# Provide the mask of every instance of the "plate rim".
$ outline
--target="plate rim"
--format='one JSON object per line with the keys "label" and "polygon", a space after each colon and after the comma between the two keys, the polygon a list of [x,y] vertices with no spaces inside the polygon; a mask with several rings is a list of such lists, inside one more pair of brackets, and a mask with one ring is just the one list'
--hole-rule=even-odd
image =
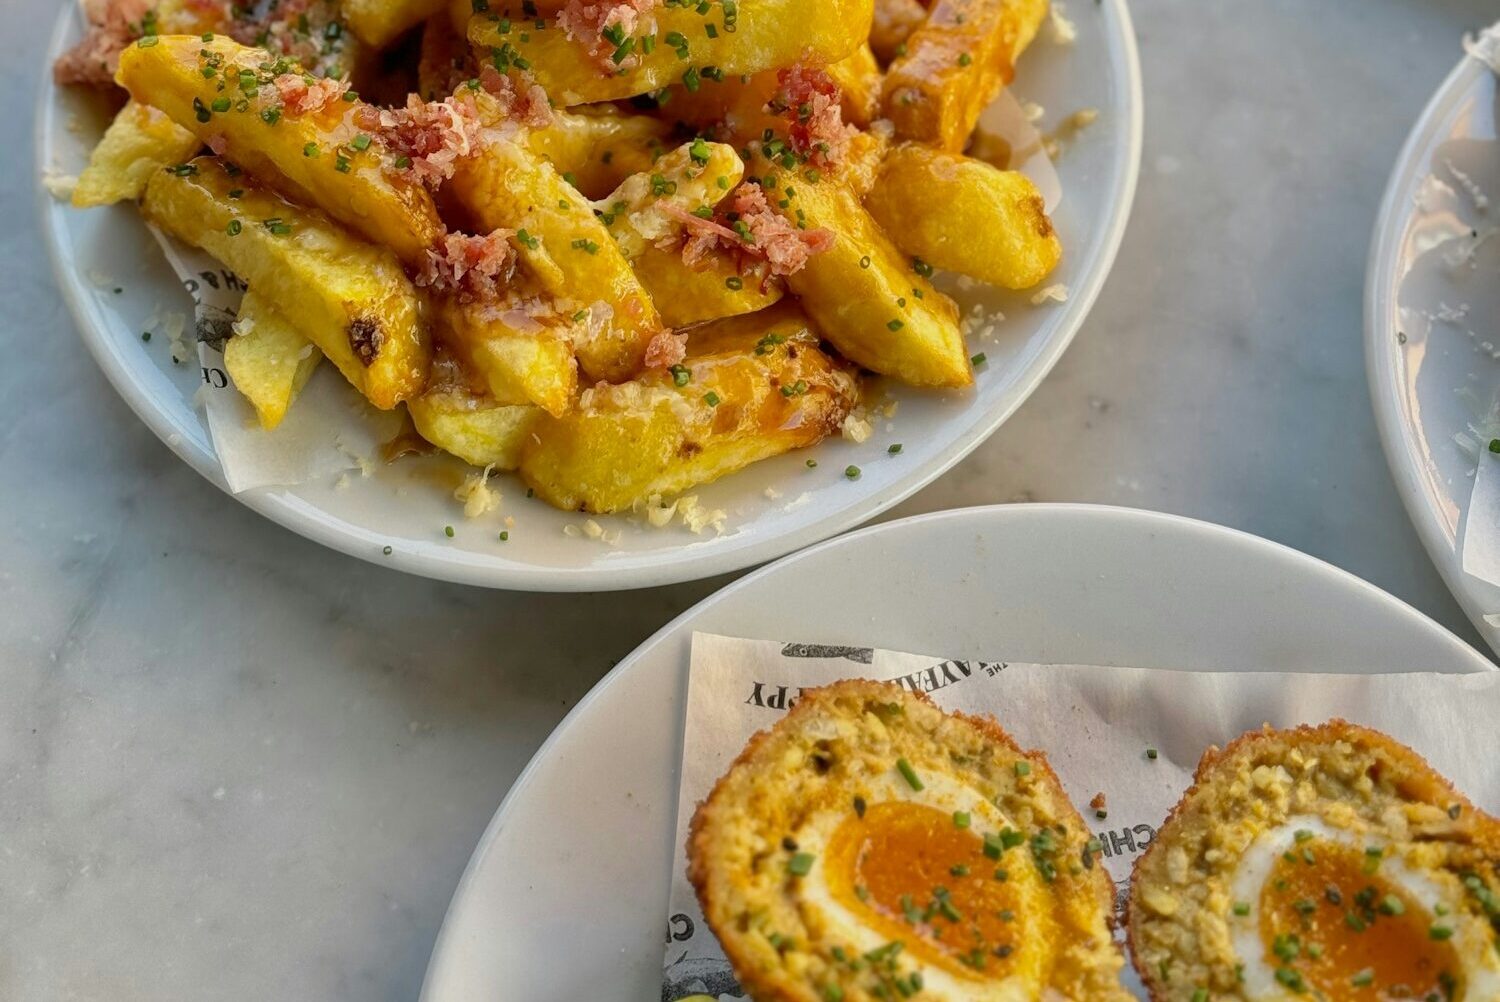
{"label": "plate rim", "polygon": [[1164,529],[1200,533],[1257,547],[1355,588],[1451,644],[1456,657],[1469,657],[1475,662],[1474,671],[1500,671],[1500,667],[1424,612],[1348,570],[1294,548],[1240,529],[1163,511],[1071,502],[1067,503],[998,504],[942,510],[871,525],[797,551],[745,575],[698,601],[652,634],[600,678],[551,731],[514,780],[478,838],[451,897],[432,948],[419,995],[419,1002],[438,1002],[430,992],[445,953],[461,933],[453,922],[459,903],[472,890],[485,860],[523,795],[564,737],[605,693],[683,625],[755,583],[833,548],[863,545],[871,538],[937,522],[1040,517],[1072,513],[1108,520],[1133,520]]}
{"label": "plate rim", "polygon": [[[1070,288],[1069,312],[1054,334],[1016,371],[1008,398],[911,475],[797,528],[734,548],[684,544],[643,555],[639,563],[617,565],[605,563],[578,568],[507,563],[462,552],[396,546],[389,556],[381,550],[390,541],[279,488],[231,494],[213,454],[201,448],[167,409],[135,379],[110,338],[97,304],[86,294],[73,261],[64,257],[63,211],[77,211],[54,200],[41,181],[49,151],[43,140],[56,133],[60,90],[47,73],[38,93],[33,129],[35,181],[41,225],[55,281],[80,336],[99,369],[130,409],[173,453],[220,490],[277,525],[331,549],[375,565],[449,583],[528,592],[594,592],[630,590],[704,579],[763,564],[860,526],[903,501],[941,477],[992,436],[1035,391],[1057,363],[1088,318],[1116,262],[1136,197],[1144,139],[1144,98],[1138,44],[1127,0],[1108,0],[1104,5],[1123,59],[1122,98],[1127,111],[1121,158],[1110,163],[1110,211],[1099,245],[1098,266]],[[61,7],[48,42],[47,55],[57,52],[77,16],[74,4]]]}
{"label": "plate rim", "polygon": [[1398,152],[1379,205],[1367,255],[1363,302],[1364,346],[1368,390],[1384,457],[1405,511],[1433,565],[1470,622],[1495,652],[1500,653],[1500,628],[1485,622],[1485,613],[1468,588],[1457,544],[1444,530],[1420,476],[1418,441],[1413,428],[1405,421],[1397,387],[1396,352],[1391,346],[1393,331],[1383,322],[1395,305],[1399,284],[1393,263],[1411,212],[1407,192],[1426,169],[1423,152],[1432,145],[1439,124],[1490,70],[1478,60],[1466,53],[1445,77],[1419,115]]}

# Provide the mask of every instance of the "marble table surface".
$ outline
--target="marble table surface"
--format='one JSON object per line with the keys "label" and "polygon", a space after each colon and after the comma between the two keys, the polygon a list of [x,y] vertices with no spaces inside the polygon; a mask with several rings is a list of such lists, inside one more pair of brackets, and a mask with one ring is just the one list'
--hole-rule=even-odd
{"label": "marble table surface", "polygon": [[[494,808],[547,732],[604,672],[668,619],[725,582],[711,581],[622,596],[509,595],[430,583],[339,556],[262,520],[187,469],[134,418],[77,345],[39,239],[29,120],[56,2],[13,0],[0,43],[0,86],[12,96],[9,140],[0,146],[0,394],[9,416],[0,428],[0,991],[4,1000],[413,999],[457,876]],[[1500,15],[1493,0],[1135,0],[1147,102],[1145,155],[1137,204],[1115,271],[1081,336],[1037,393],[984,447],[893,515],[993,502],[1087,501],[1166,510],[1229,525],[1303,549],[1372,581],[1479,644],[1420,547],[1392,486],[1372,422],[1361,348],[1361,291],[1368,238],[1387,173],[1414,117],[1459,56],[1459,36]]]}

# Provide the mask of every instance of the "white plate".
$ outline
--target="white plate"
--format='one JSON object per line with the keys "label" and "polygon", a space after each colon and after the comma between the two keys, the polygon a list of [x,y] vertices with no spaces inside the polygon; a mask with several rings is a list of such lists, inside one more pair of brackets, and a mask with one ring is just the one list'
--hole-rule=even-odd
{"label": "white plate", "polygon": [[501,998],[648,999],[660,988],[689,642],[694,631],[1021,661],[1218,670],[1274,665],[1289,671],[1381,672],[1407,670],[1470,672],[1494,667],[1474,650],[1417,611],[1341,570],[1262,539],[1173,516],[1090,506],[1026,505],[945,512],[881,525],[814,547],[742,579],[680,616],[619,665],[572,711],[526,768],[485,832],[453,899],[428,970],[422,1002],[481,1002]]}
{"label": "white plate", "polygon": [[[1500,110],[1493,73],[1479,61],[1466,57],[1447,78],[1422,114],[1398,157],[1376,224],[1367,272],[1365,329],[1368,376],[1382,442],[1399,492],[1428,552],[1456,598],[1485,639],[1500,652],[1500,628],[1484,618],[1500,612],[1500,590],[1463,573],[1461,531],[1473,484],[1474,461],[1456,442],[1500,390],[1500,277],[1450,268],[1443,259],[1468,232],[1500,224],[1500,143],[1495,140]],[[1491,204],[1482,212],[1466,187],[1471,183],[1485,191]],[[1469,315],[1457,318],[1450,312],[1467,302]]]}
{"label": "white plate", "polygon": [[[971,349],[987,353],[975,393],[891,392],[901,406],[893,422],[860,446],[843,440],[764,463],[697,492],[706,506],[730,512],[724,535],[695,536],[679,526],[659,531],[627,519],[615,519],[624,535],[617,545],[563,535],[563,527],[585,521],[525,498],[517,480],[503,478],[504,512],[517,519],[507,542],[499,542],[497,517],[466,525],[449,490],[433,485],[439,460],[404,462],[338,490],[333,480],[239,495],[247,505],[292,530],[343,552],[419,574],[471,584],[529,590],[596,590],[650,586],[728,572],[780,556],[861,523],[920,489],[970,452],[1021,404],[1061,355],[1098,295],[1122,237],[1135,186],[1141,144],[1142,110],[1137,54],[1125,0],[1072,4],[1078,39],[1071,47],[1054,43],[1047,29],[1021,62],[1015,92],[1046,107],[1044,127],[1088,106],[1101,112],[1057,164],[1065,196],[1054,217],[1067,253],[1055,279],[1072,291],[1068,303],[1032,307],[1023,296],[974,291],[961,295],[963,303],[984,303],[1008,314],[992,339],[976,340]],[[189,313],[189,303],[130,205],[80,213],[43,195],[43,217],[60,284],[95,359],[130,407],[183,459],[222,488],[223,482],[203,418],[193,405],[198,366],[173,366],[161,337],[142,345],[140,328],[158,303]],[[38,166],[76,174],[97,132],[98,109],[49,85],[43,87],[38,116]],[[70,4],[61,16],[47,59],[76,37],[80,26]],[[861,479],[845,480],[842,471],[851,464],[862,467]],[[886,453],[895,441],[904,445],[899,456]],[[458,530],[451,540],[442,531],[449,523]]]}

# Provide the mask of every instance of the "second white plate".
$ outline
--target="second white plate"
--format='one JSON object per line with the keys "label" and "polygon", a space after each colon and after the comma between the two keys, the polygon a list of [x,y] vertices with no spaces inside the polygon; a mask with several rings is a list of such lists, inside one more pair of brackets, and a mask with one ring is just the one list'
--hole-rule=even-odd
{"label": "second white plate", "polygon": [[1500,208],[1500,143],[1496,137],[1500,109],[1495,76],[1481,61],[1466,57],[1447,78],[1423,113],[1397,159],[1376,224],[1367,273],[1365,315],[1366,361],[1378,428],[1397,488],[1428,552],[1455,597],[1492,648],[1500,652],[1500,618],[1500,589],[1463,572],[1461,536],[1474,482],[1475,458],[1457,443],[1500,395],[1500,238],[1495,214]]}
{"label": "second white plate", "polygon": [[429,966],[423,1002],[486,1002],[499,998],[649,999],[660,992],[689,646],[692,632],[887,648],[955,657],[1228,671],[1251,668],[1314,672],[1483,671],[1494,667],[1474,650],[1417,611],[1341,570],[1262,539],[1174,516],[1087,506],[1025,505],[945,512],[873,527],[791,556],[720,591],[663,629],[617,667],[571,712],[525,770],[486,831],[455,894]]}

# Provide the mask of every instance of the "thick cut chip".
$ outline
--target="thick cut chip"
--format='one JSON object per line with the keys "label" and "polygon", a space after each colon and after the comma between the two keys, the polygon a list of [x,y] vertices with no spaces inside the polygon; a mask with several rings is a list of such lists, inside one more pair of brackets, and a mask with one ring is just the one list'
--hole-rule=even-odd
{"label": "thick cut chip", "polygon": [[697,140],[663,156],[651,170],[626,179],[619,188],[598,203],[604,221],[657,306],[665,325],[675,329],[706,321],[752,313],[772,305],[784,295],[784,285],[777,279],[742,275],[734,258],[714,253],[690,268],[681,255],[682,215],[708,213],[738,185],[744,174],[743,163],[730,145]]}
{"label": "thick cut chip", "polygon": [[670,495],[713,480],[765,458],[814,443],[837,430],[857,400],[857,378],[819,350],[817,333],[794,305],[782,304],[764,312],[706,325],[690,333],[685,361],[669,370],[656,369],[630,383],[585,390],[578,407],[562,419],[543,419],[523,456],[521,474],[541,498],[562,509],[607,513],[625,510],[656,495]]}
{"label": "thick cut chip", "polygon": [[672,127],[661,120],[642,115],[628,115],[608,106],[553,112],[550,126],[530,130],[527,141],[533,151],[550,161],[557,171],[587,197],[598,198],[612,190],[630,175],[649,169],[665,148]]}
{"label": "thick cut chip", "polygon": [[906,41],[927,17],[927,8],[918,0],[875,0],[874,18],[869,41],[876,56],[884,63],[890,63],[901,55]]}
{"label": "thick cut chip", "polygon": [[866,198],[866,207],[901,250],[930,264],[1008,289],[1030,288],[1048,275],[1061,259],[1061,245],[1045,210],[1044,201],[1029,178],[1018,172],[1001,170],[983,162],[911,143],[894,148],[884,161],[876,183]]}
{"label": "thick cut chip", "polygon": [[843,59],[865,42],[873,15],[873,0],[824,0],[815,16],[808,18],[804,0],[756,0],[752,4],[706,0],[701,4],[672,4],[659,7],[642,23],[653,26],[653,34],[621,38],[604,61],[619,68],[608,72],[591,53],[589,40],[572,38],[555,20],[542,23],[504,16],[493,3],[491,12],[470,18],[469,32],[472,43],[501,70],[517,66],[530,71],[553,99],[564,107],[632,97],[681,82],[690,89],[713,84],[704,82],[703,72],[735,76],[790,65],[796,62],[827,63]]}
{"label": "thick cut chip", "polygon": [[203,145],[196,135],[178,125],[160,111],[131,100],[120,110],[92,152],[87,166],[81,173],[72,195],[72,205],[81,208],[99,206],[139,198],[152,173],[190,158]]}
{"label": "thick cut chip", "polygon": [[408,412],[419,435],[426,441],[474,466],[513,470],[517,467],[522,449],[542,412],[534,406],[497,403],[493,398],[455,387],[436,387],[407,402]]}
{"label": "thick cut chip", "polygon": [[201,157],[187,164],[156,172],[148,182],[141,208],[146,218],[173,236],[206,250],[234,271],[271,304],[294,322],[377,408],[390,409],[424,389],[431,361],[430,342],[420,319],[418,294],[391,251],[362,241],[317,212],[294,205],[212,157]]}
{"label": "thick cut chip", "polygon": [[278,310],[256,291],[252,289],[243,296],[234,328],[235,336],[226,341],[224,351],[225,367],[235,387],[251,404],[262,427],[268,431],[276,428],[323,358],[322,352]]}
{"label": "thick cut chip", "polygon": [[415,180],[388,168],[386,150],[379,139],[363,133],[355,123],[363,103],[349,100],[332,81],[314,81],[317,96],[303,95],[295,102],[283,97],[279,80],[295,93],[302,71],[293,63],[218,35],[208,42],[199,37],[178,35],[142,39],[121,54],[119,80],[136,100],[157,107],[221,155],[297,201],[316,206],[370,240],[394,250],[407,263],[418,267],[443,229],[432,198]]}
{"label": "thick cut chip", "polygon": [[972,369],[953,301],[937,290],[873,219],[853,189],[830,176],[813,171],[782,171],[761,157],[756,160],[761,177],[776,176],[777,186],[766,190],[768,202],[793,224],[830,231],[835,236],[829,249],[810,258],[805,267],[786,279],[826,338],[846,357],[867,369],[919,386],[956,387],[972,384]]}
{"label": "thick cut chip", "polygon": [[884,86],[885,114],[894,122],[898,137],[933,144],[952,151],[962,151],[982,112],[1014,76],[1014,63],[1035,35],[1048,10],[1048,0],[935,0],[925,23],[905,41],[905,53],[889,67]]}
{"label": "thick cut chip", "polygon": [[402,34],[427,19],[444,11],[446,0],[341,0],[345,20],[357,36],[366,43],[376,48],[383,48]]}
{"label": "thick cut chip", "polygon": [[490,396],[500,403],[531,403],[556,416],[570,409],[578,384],[578,369],[566,325],[552,318],[539,318],[529,315],[520,304],[462,304],[450,300],[440,305],[444,341],[475,375],[480,376]]}
{"label": "thick cut chip", "polygon": [[661,329],[661,321],[650,297],[590,204],[548,163],[526,147],[506,139],[496,139],[478,155],[461,162],[450,187],[484,230],[516,230],[516,245],[521,262],[540,287],[565,309],[580,312],[576,352],[582,371],[591,380],[623,381],[640,372],[649,342]]}

